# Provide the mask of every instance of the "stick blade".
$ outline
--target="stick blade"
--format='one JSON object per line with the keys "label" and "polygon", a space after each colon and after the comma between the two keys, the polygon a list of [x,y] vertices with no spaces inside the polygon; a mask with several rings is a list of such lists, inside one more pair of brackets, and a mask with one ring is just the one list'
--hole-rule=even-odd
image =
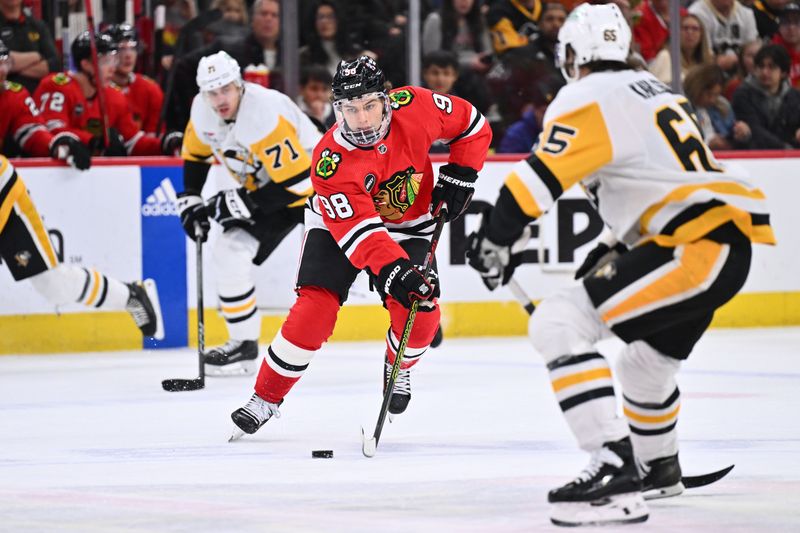
{"label": "stick blade", "polygon": [[172,392],[192,391],[199,390],[204,388],[204,380],[199,378],[193,379],[179,379],[167,379],[162,381],[162,387],[165,391]]}
{"label": "stick blade", "polygon": [[366,433],[363,427],[361,428],[362,434],[362,452],[364,456],[369,458],[373,457],[376,453],[377,449],[377,440],[373,437],[367,437]]}
{"label": "stick blade", "polygon": [[690,489],[705,486],[715,482],[723,478],[733,469],[735,465],[731,465],[727,467],[717,471],[706,474],[694,476],[683,476],[681,480],[685,488]]}

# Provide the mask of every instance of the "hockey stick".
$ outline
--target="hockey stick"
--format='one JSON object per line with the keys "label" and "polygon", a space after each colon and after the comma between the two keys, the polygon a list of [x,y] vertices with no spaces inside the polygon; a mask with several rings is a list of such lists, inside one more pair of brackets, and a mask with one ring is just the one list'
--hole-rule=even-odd
{"label": "hockey stick", "polygon": [[[362,452],[367,458],[375,455],[387,414],[390,401],[394,388],[395,383],[404,355],[417,312],[420,300],[414,300],[405,323],[402,335],[390,376],[386,384],[382,405],[372,438],[367,438],[362,426]],[[445,222],[445,217],[441,213],[436,216],[436,223],[429,249],[425,257],[423,267],[423,276],[427,279],[433,264],[435,253]]]}
{"label": "hockey stick", "polygon": [[109,147],[109,124],[104,90],[104,85],[100,74],[98,56],[97,52],[95,27],[92,4],[92,0],[85,0],[84,4],[86,12],[87,23],[90,39],[90,47],[96,92],[100,109],[102,122],[104,147]]}
{"label": "hockey stick", "polygon": [[[731,465],[720,470],[694,476],[681,476],[681,482],[685,489],[691,489],[706,486],[715,482],[723,478],[733,469],[735,465]],[[536,307],[517,281],[512,278],[507,285],[515,297],[529,315],[533,313]],[[644,496],[646,500],[662,498],[679,495],[681,492],[673,493],[663,491],[659,493],[659,489],[649,489]]]}
{"label": "hockey stick", "polygon": [[195,224],[196,260],[197,310],[198,332],[198,345],[199,377],[192,379],[179,379],[181,378],[167,379],[162,381],[162,386],[165,391],[171,392],[190,391],[203,389],[205,385],[204,344],[204,314],[203,291],[202,243],[203,231],[199,224]]}

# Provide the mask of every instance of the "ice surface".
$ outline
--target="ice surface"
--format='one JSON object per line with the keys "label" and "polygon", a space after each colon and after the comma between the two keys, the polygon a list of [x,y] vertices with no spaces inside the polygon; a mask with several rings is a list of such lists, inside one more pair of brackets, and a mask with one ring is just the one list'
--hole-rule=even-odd
{"label": "ice surface", "polygon": [[[254,378],[211,378],[203,392],[165,393],[159,382],[168,377],[193,377],[197,365],[193,350],[66,355],[0,357],[0,531],[189,531],[193,532],[284,531],[520,532],[558,530],[548,522],[547,491],[575,476],[585,465],[588,457],[576,449],[552,394],[543,365],[525,339],[446,340],[442,347],[427,354],[412,376],[413,398],[407,412],[385,427],[376,457],[367,460],[361,453],[360,426],[372,433],[380,405],[383,349],[379,343],[331,344],[321,351],[282,407],[282,418],[271,421],[256,434],[229,445],[230,412],[250,398]],[[684,474],[702,473],[735,463],[734,472],[714,486],[688,491],[679,497],[650,503],[651,517],[645,525],[625,527],[625,531],[800,531],[800,329],[758,330],[713,330],[702,340],[678,378],[684,396],[679,427]],[[311,459],[314,449],[334,449],[334,459]]]}

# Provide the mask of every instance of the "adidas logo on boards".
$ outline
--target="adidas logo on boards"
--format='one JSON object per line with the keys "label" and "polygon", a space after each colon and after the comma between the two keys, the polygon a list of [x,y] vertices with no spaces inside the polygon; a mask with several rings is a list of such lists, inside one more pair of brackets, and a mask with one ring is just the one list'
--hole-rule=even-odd
{"label": "adidas logo on boards", "polygon": [[142,216],[177,216],[178,214],[176,207],[177,195],[171,182],[168,178],[164,178],[161,182],[146,199],[144,205],[141,206]]}

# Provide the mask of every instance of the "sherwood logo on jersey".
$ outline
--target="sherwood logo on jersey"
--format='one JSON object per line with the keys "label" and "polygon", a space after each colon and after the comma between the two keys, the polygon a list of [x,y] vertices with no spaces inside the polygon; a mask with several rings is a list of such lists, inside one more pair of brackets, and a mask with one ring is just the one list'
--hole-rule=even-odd
{"label": "sherwood logo on jersey", "polygon": [[142,216],[177,216],[178,214],[176,207],[177,196],[173,186],[169,178],[165,178],[160,183],[146,199],[144,205],[141,206]]}

